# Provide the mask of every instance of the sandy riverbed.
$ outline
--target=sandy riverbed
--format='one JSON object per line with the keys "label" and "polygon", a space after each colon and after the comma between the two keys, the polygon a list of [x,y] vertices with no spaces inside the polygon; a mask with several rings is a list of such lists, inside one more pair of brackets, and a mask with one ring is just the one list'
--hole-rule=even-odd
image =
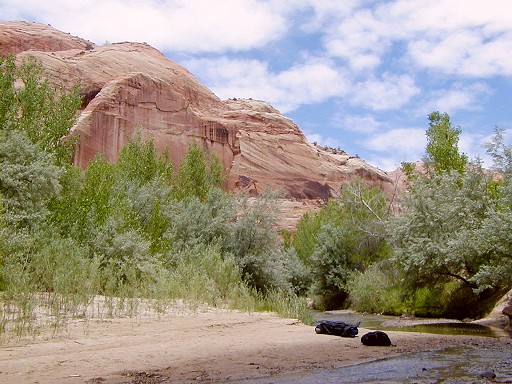
{"label": "sandy riverbed", "polygon": [[[292,319],[284,319],[269,313],[250,313],[213,309],[205,309],[191,313],[187,311],[175,312],[160,316],[140,316],[136,318],[118,318],[88,321],[87,325],[80,321],[72,322],[64,335],[50,338],[41,337],[11,342],[0,346],[0,383],[49,383],[53,384],[72,383],[194,383],[207,381],[218,382],[323,368],[336,368],[414,351],[434,350],[456,345],[496,343],[501,343],[507,348],[511,348],[510,339],[458,336],[448,336],[402,332],[387,332],[395,346],[388,347],[367,347],[361,344],[360,338],[343,338],[327,335],[317,335],[312,326],[305,325]],[[360,328],[359,336],[366,332],[365,328]]]}

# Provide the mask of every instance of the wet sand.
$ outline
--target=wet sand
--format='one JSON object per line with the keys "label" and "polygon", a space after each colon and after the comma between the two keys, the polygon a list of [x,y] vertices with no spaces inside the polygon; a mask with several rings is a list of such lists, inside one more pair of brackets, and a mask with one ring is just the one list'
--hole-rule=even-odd
{"label": "wet sand", "polygon": [[390,347],[368,347],[361,344],[360,336],[370,330],[359,328],[359,337],[351,338],[315,334],[313,326],[305,325],[293,319],[284,319],[269,313],[248,313],[215,309],[205,309],[191,313],[187,311],[175,312],[160,316],[140,316],[136,318],[118,318],[72,322],[63,335],[48,337],[43,336],[14,341],[0,346],[0,383],[37,383],[41,384],[86,383],[177,383],[222,382],[252,378],[271,377],[272,375],[342,367],[412,352],[438,350],[453,346],[474,345],[501,345],[505,348],[512,348],[510,338],[490,338],[475,336],[449,336],[407,332],[386,331],[394,345]]}

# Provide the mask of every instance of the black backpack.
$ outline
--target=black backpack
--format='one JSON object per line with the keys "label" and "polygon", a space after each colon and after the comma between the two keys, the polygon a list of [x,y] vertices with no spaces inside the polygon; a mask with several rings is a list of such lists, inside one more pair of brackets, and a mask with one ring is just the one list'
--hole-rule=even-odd
{"label": "black backpack", "polygon": [[362,336],[361,341],[364,345],[371,346],[390,346],[392,345],[391,341],[389,337],[385,332],[379,331],[373,331],[367,333]]}

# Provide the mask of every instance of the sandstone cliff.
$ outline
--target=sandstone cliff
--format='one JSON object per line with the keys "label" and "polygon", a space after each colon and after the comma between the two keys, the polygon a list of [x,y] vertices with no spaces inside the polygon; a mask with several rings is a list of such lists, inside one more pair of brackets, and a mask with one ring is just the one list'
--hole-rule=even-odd
{"label": "sandstone cliff", "polygon": [[84,98],[83,108],[71,135],[79,135],[75,159],[76,165],[85,166],[97,153],[101,153],[110,161],[116,161],[119,151],[137,131],[142,137],[153,139],[158,149],[169,149],[173,162],[179,162],[186,153],[190,142],[195,141],[217,153],[229,175],[228,188],[232,190],[243,190],[255,195],[270,187],[283,190],[285,199],[298,201],[293,211],[300,210],[298,206],[308,207],[303,202],[323,201],[338,194],[342,184],[358,175],[370,183],[388,191],[393,190],[393,180],[388,174],[344,152],[325,149],[308,143],[299,127],[266,102],[253,100],[221,100],[184,68],[146,44],[125,42],[99,46],[56,30],[50,26],[23,22],[0,22],[1,55],[16,54],[18,59],[32,56],[41,62],[50,80],[56,85],[69,89],[79,82]]}

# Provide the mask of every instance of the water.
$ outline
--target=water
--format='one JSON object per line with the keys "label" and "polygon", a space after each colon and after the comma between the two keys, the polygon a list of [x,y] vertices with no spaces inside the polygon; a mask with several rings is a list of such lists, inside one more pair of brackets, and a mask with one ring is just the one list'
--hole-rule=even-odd
{"label": "water", "polygon": [[[430,384],[435,383],[482,383],[489,382],[512,383],[512,345],[505,346],[498,344],[496,345],[470,345],[438,351],[417,352],[342,368],[311,371],[288,375],[242,381],[239,383],[270,384],[314,384],[373,383],[377,384],[404,383]],[[458,322],[434,323],[423,323],[403,326],[405,322],[396,317],[376,315],[367,315],[344,311],[332,311],[315,314],[316,320],[323,320],[343,321],[350,324],[356,324],[361,322],[360,327],[373,330],[393,330],[451,335],[462,335],[496,337],[511,337],[501,330],[477,324]],[[495,379],[491,381],[484,377],[486,373],[492,373],[496,375]]]}
{"label": "water", "polygon": [[501,337],[499,330],[486,326],[478,324],[466,323],[433,323],[431,324],[419,324],[407,326],[393,327],[384,327],[379,329],[384,330],[396,330],[410,332],[433,333],[433,334],[452,335],[481,336],[490,337]]}
{"label": "water", "polygon": [[367,363],[337,369],[321,370],[291,375],[277,376],[247,381],[241,383],[268,384],[310,384],[377,383],[381,384],[396,383],[474,383],[489,382],[482,376],[492,371],[496,376],[495,382],[512,382],[512,347],[508,350],[503,350],[502,346],[490,346],[470,346],[453,348],[442,351],[413,353]]}
{"label": "water", "polygon": [[456,322],[458,321],[448,322],[423,323],[413,324],[409,325],[408,322],[401,321],[398,317],[369,314],[360,314],[347,311],[331,311],[327,312],[318,313],[314,316],[318,320],[324,320],[343,321],[350,324],[356,324],[361,322],[360,327],[372,330],[393,331],[416,332],[437,334],[450,335],[482,336],[489,337],[510,337],[511,335],[500,329],[474,323]]}

